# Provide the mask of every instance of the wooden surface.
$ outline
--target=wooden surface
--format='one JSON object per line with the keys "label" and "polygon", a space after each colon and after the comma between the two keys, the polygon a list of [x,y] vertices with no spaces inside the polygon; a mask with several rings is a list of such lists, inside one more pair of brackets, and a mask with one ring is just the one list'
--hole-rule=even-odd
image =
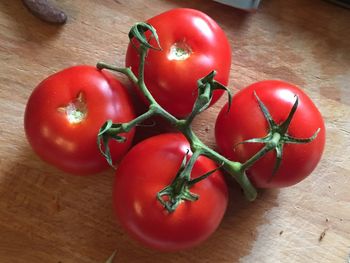
{"label": "wooden surface", "polygon": [[[263,0],[257,13],[249,14],[211,1],[111,0],[98,1],[88,0],[56,1],[69,15],[68,23],[62,27],[47,25],[33,17],[23,6],[21,1],[0,1],[0,8],[0,249],[0,263],[71,263],[76,262],[89,263],[104,262],[113,251],[117,250],[116,262],[247,262],[319,262],[340,263],[349,262],[350,244],[350,50],[350,11],[321,0]],[[43,162],[33,154],[25,138],[23,128],[23,115],[26,101],[33,88],[46,76],[66,67],[77,64],[93,64],[101,60],[123,66],[128,30],[132,24],[174,7],[193,7],[210,14],[222,27],[229,37],[233,52],[230,87],[234,91],[256,81],[266,79],[281,79],[299,85],[312,97],[325,118],[327,129],[327,147],[321,163],[310,177],[296,186],[286,189],[261,192],[257,201],[249,203],[244,200],[235,184],[231,184],[230,205],[222,224],[215,234],[201,246],[188,251],[171,254],[157,253],[144,248],[130,240],[115,221],[111,207],[111,184],[113,180],[112,171],[89,177],[75,177],[61,172]],[[196,120],[195,129],[205,142],[213,146],[213,124],[216,114],[224,101],[220,100],[213,108],[203,114]]]}

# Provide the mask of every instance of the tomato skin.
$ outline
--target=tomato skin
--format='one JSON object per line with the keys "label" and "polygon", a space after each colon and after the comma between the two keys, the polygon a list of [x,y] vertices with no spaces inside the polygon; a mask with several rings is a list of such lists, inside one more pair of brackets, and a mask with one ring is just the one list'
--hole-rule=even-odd
{"label": "tomato skin", "polygon": [[[32,148],[43,160],[66,172],[79,175],[93,174],[108,168],[107,162],[99,151],[96,141],[99,129],[106,120],[110,119],[116,122],[125,122],[134,118],[133,109],[128,95],[125,89],[115,77],[104,71],[100,71],[93,66],[81,65],[65,69],[50,76],[39,84],[33,91],[27,103],[24,120],[25,133]],[[78,94],[83,94],[87,112],[85,119],[79,123],[72,123],[67,119],[67,115],[58,109],[66,106],[77,98]],[[110,144],[111,153],[115,161],[119,160],[131,146],[134,130],[124,135],[128,140],[124,143],[118,143],[114,140]]]}
{"label": "tomato skin", "polygon": [[[231,61],[231,47],[225,34],[215,21],[205,14],[197,10],[182,8],[178,8],[160,14],[146,21],[155,28],[158,34],[162,51],[149,50],[146,58],[145,69],[145,82],[151,93],[160,105],[177,117],[183,117],[189,114],[191,111],[197,95],[197,80],[205,76],[215,69],[217,72],[215,79],[225,85],[228,84]],[[186,60],[177,60],[169,58],[171,47],[176,43],[180,43],[184,46],[189,47],[192,53]],[[126,56],[126,67],[130,66],[135,74],[138,75],[139,56],[132,44],[129,44]],[[216,90],[211,104],[215,103],[224,92],[220,90]],[[152,45],[157,46],[153,38]]]}
{"label": "tomato skin", "polygon": [[325,142],[325,127],[323,119],[317,108],[308,96],[301,90],[295,86],[281,81],[273,80],[268,80],[255,83],[240,91],[233,98],[232,105],[230,110],[227,114],[227,103],[222,109],[217,118],[215,128],[215,134],[216,142],[220,152],[225,156],[234,161],[245,162],[263,147],[263,144],[254,143],[236,144],[248,139],[264,137],[268,131],[268,124],[259,108],[257,100],[254,95],[254,90],[266,107],[267,107],[274,121],[278,124],[282,123],[287,117],[295,101],[295,93],[299,98],[299,104],[288,130],[288,135],[298,138],[307,138],[312,136],[319,127],[321,129],[316,139],[310,143],[304,144],[285,144],[284,146],[281,166],[270,182],[268,182],[271,176],[276,159],[275,151],[270,152],[252,166],[247,172],[248,176],[256,187],[261,188],[279,188],[293,185],[299,182],[308,176],[314,169],[318,163],[323,153]]}
{"label": "tomato skin", "polygon": [[[134,146],[123,159],[117,169],[115,178],[113,199],[117,218],[122,226],[132,237],[148,247],[162,251],[175,251],[192,247],[204,241],[213,233],[220,223],[226,209],[228,201],[228,190],[222,174],[218,171],[193,186],[190,191],[199,195],[199,199],[193,202],[183,201],[174,212],[169,214],[156,198],[157,193],[172,182],[190,145],[182,134],[172,133],[166,133],[149,138]],[[196,162],[192,172],[193,179],[217,167],[215,163],[202,155]]]}

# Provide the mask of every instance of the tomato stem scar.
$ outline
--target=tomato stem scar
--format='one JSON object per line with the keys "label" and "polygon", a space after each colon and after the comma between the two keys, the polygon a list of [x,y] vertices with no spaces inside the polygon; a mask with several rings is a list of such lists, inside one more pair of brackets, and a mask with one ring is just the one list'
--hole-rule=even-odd
{"label": "tomato stem scar", "polygon": [[177,60],[179,61],[188,59],[191,56],[192,52],[191,48],[190,47],[186,42],[182,41],[181,42],[177,42],[175,43],[171,46],[167,57],[168,57],[169,60]]}
{"label": "tomato stem scar", "polygon": [[88,111],[85,98],[83,92],[79,92],[77,96],[74,100],[70,102],[66,105],[59,107],[57,110],[65,115],[69,123],[74,124],[78,124],[84,121],[88,113]]}

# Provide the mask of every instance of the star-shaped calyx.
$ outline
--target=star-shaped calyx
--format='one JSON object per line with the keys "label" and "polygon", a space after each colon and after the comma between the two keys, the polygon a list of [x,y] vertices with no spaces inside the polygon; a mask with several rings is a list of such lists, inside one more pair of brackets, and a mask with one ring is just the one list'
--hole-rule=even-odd
{"label": "star-shaped calyx", "polygon": [[197,183],[203,180],[221,168],[223,166],[218,166],[218,167],[196,178],[192,179],[191,176],[191,172],[196,161],[200,154],[199,152],[194,152],[189,161],[187,162],[189,152],[188,150],[183,159],[179,169],[172,183],[157,193],[157,198],[164,208],[170,213],[174,212],[179,205],[183,201],[195,201],[199,199],[198,195],[190,191],[190,188]]}
{"label": "star-shaped calyx", "polygon": [[[254,90],[254,94],[258,102],[260,108],[264,116],[267,121],[269,126],[267,135],[261,138],[257,138],[249,139],[237,144],[252,143],[262,143],[266,145],[254,156],[254,162],[261,158],[268,152],[275,149],[276,155],[276,161],[269,181],[271,181],[278,170],[281,164],[283,156],[283,148],[285,144],[304,144],[312,142],[317,136],[320,130],[320,128],[316,130],[312,136],[308,138],[297,138],[292,136],[288,134],[288,130],[292,119],[298,107],[299,99],[297,95],[295,95],[296,100],[291,110],[288,115],[287,119],[280,124],[277,124],[273,119],[269,111]],[[241,168],[245,170],[254,164],[248,160],[245,164],[244,163]]]}

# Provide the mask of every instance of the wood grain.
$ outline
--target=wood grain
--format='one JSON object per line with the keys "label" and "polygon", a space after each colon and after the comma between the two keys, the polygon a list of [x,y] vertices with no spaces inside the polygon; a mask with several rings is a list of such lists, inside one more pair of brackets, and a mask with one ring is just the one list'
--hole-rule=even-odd
{"label": "wood grain", "polygon": [[[20,1],[0,1],[0,197],[0,263],[42,262],[65,263],[81,262],[86,263],[104,262],[116,248],[116,262],[267,262],[299,263],[306,262],[342,263],[348,261],[350,250],[350,86],[350,11],[321,0],[292,0],[288,1],[264,0],[256,13],[249,14],[208,0],[197,1],[125,0],[113,1],[65,0],[58,3],[68,14],[68,23],[61,28],[46,24],[30,15]],[[227,33],[232,47],[233,60],[231,70],[230,89],[236,91],[253,82],[265,79],[280,79],[291,82],[303,88],[313,99],[325,118],[327,129],[327,146],[321,163],[310,177],[296,186],[285,189],[260,192],[259,198],[253,203],[245,202],[235,182],[229,182],[231,187],[229,208],[221,225],[215,234],[204,244],[191,250],[171,254],[159,253],[143,248],[129,239],[115,221],[111,206],[111,184],[113,180],[112,171],[89,177],[75,177],[61,172],[43,162],[33,154],[25,138],[23,127],[23,117],[26,101],[33,88],[46,76],[68,66],[79,64],[93,64],[99,60],[123,66],[128,30],[132,24],[174,7],[189,7],[199,9],[213,17]],[[195,123],[195,130],[206,143],[214,147],[213,127],[216,115],[224,102],[224,97],[213,108],[199,116]]]}

